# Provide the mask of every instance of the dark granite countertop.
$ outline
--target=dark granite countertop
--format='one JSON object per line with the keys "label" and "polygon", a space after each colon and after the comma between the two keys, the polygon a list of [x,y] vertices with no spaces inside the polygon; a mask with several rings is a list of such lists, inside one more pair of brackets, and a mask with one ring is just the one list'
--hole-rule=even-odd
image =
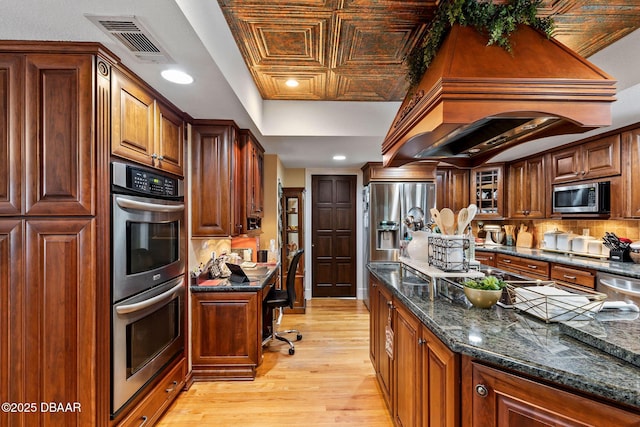
{"label": "dark granite countertop", "polygon": [[[470,306],[462,291],[451,291],[449,300],[437,294],[432,302],[429,297],[430,287],[419,273],[398,263],[370,263],[369,270],[437,336],[453,351],[515,371],[585,392],[640,409],[640,368],[564,334],[557,323],[547,324],[528,314],[496,306],[490,309],[480,309]],[[633,326],[640,320],[635,319]]]}
{"label": "dark granite countertop", "polygon": [[242,283],[234,282],[227,278],[213,279],[202,281],[197,284],[192,284],[190,287],[191,292],[255,292],[264,288],[271,283],[274,275],[280,270],[280,263],[275,264],[260,263],[254,268],[243,268],[250,281]]}
{"label": "dark granite countertop", "polygon": [[559,263],[571,266],[588,268],[599,271],[627,276],[635,278],[640,278],[640,264],[636,264],[632,262],[619,262],[566,254],[546,251],[539,249],[517,248],[519,247],[498,245],[499,246],[477,246],[476,251],[482,251],[507,254],[533,259]]}

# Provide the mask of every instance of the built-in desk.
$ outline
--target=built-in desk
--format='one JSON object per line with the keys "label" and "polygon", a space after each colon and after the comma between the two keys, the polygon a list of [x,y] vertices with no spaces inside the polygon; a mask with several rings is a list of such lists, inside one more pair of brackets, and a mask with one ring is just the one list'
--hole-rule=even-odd
{"label": "built-in desk", "polygon": [[255,371],[262,361],[262,343],[271,326],[271,314],[265,309],[263,302],[271,288],[278,284],[280,264],[258,264],[257,269],[244,269],[251,282],[238,283],[225,279],[206,280],[191,286],[192,342],[193,381],[222,380],[251,380],[255,378]]}

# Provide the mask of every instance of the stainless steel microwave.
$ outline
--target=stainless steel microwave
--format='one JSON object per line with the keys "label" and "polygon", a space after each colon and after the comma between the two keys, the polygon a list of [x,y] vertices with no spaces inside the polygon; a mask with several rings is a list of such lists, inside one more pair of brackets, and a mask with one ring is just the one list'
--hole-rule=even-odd
{"label": "stainless steel microwave", "polygon": [[610,212],[610,181],[597,182],[553,187],[553,213],[588,214],[602,214]]}

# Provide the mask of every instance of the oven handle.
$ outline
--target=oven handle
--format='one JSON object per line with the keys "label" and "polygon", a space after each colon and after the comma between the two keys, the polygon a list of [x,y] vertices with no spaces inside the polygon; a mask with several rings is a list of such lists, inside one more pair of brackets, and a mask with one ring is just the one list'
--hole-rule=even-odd
{"label": "oven handle", "polygon": [[137,303],[115,307],[118,314],[126,314],[142,310],[151,306],[158,303],[158,302],[169,298],[183,287],[184,279],[181,279],[180,283],[174,287],[167,291],[161,294],[144,301]]}
{"label": "oven handle", "polygon": [[150,211],[157,212],[180,212],[184,211],[184,204],[169,205],[159,204],[150,203],[132,200],[126,198],[120,197],[116,197],[116,201],[119,206],[124,208],[128,208],[138,210]]}

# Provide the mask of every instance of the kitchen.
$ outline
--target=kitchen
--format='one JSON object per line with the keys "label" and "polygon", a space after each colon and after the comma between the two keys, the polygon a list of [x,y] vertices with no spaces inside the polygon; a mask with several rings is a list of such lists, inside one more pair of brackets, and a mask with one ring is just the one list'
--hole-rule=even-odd
{"label": "kitchen", "polygon": [[[84,266],[78,270],[80,275],[86,275],[91,276],[95,273],[97,277],[102,277],[97,282],[97,295],[90,289],[79,288],[78,298],[89,306],[99,301],[110,298],[103,290],[109,288],[109,284],[105,277],[109,277],[109,272],[110,266],[105,264],[99,260],[109,259],[109,248],[102,248],[92,244],[93,229],[101,233],[106,233],[109,229],[109,225],[104,218],[104,213],[109,211],[110,208],[104,199],[95,195],[110,194],[110,171],[106,168],[97,172],[94,178],[91,174],[84,170],[80,170],[83,174],[83,182],[86,182],[88,186],[95,185],[95,188],[79,186],[81,190],[80,195],[74,194],[75,199],[79,199],[77,206],[73,206],[63,197],[59,200],[54,197],[51,200],[50,204],[38,204],[37,196],[26,189],[38,187],[35,183],[28,184],[24,182],[25,194],[22,201],[20,198],[20,188],[11,190],[11,201],[14,206],[17,204],[19,213],[23,211],[21,207],[23,203],[28,207],[29,213],[27,216],[36,216],[37,220],[26,220],[21,216],[8,214],[12,218],[20,218],[18,221],[28,228],[30,242],[36,236],[47,236],[43,229],[37,227],[44,227],[44,223],[38,221],[55,212],[60,212],[60,214],[54,214],[50,224],[46,224],[56,229],[59,236],[64,230],[69,235],[69,227],[73,228],[81,240],[78,241],[82,250],[87,249],[88,253],[95,254],[88,262],[85,257],[78,258],[78,265]],[[160,82],[160,78],[156,76],[155,70],[161,68],[158,66],[153,66],[146,69],[131,60],[125,63],[133,69],[135,73],[151,87],[159,92],[155,100],[156,109],[158,116],[164,119],[162,125],[171,130],[167,132],[168,137],[172,135],[179,138],[185,130],[180,128],[180,121],[171,115],[171,108],[167,108],[167,105],[174,103],[179,105],[183,104],[171,100],[179,100],[185,98],[196,100],[205,104],[216,104],[212,106],[208,105],[203,105],[193,110],[187,110],[192,117],[209,119],[213,118],[227,120],[231,118],[238,124],[239,129],[249,129],[252,134],[257,135],[264,135],[252,124],[252,120],[247,120],[248,114],[246,109],[236,103],[215,102],[216,96],[204,97],[195,89],[167,86]],[[359,125],[367,128],[364,136],[369,135],[378,128],[377,132],[379,135],[374,138],[375,142],[361,144],[364,146],[374,146],[376,153],[376,157],[372,158],[353,157],[349,156],[349,166],[345,167],[339,167],[334,163],[319,165],[299,163],[299,164],[292,162],[287,164],[294,166],[283,169],[289,169],[282,176],[285,187],[306,187],[310,179],[311,175],[325,173],[329,171],[342,174],[352,174],[358,176],[360,188],[363,181],[361,167],[364,163],[380,160],[379,152],[380,142],[389,128],[392,117],[398,109],[398,103],[391,103],[391,105],[386,105],[386,103],[369,103],[361,107],[365,109],[362,113],[366,114],[369,119],[365,126],[362,120],[353,120],[353,126]],[[613,231],[620,236],[626,236],[636,240],[640,235],[637,228],[637,220],[633,219],[634,215],[627,216],[625,212],[632,207],[631,206],[618,205],[619,212],[613,217],[617,219],[611,223],[610,220],[590,220],[586,227],[580,219],[573,222],[562,219],[553,218],[545,213],[542,217],[535,219],[531,219],[524,213],[522,218],[504,213],[509,211],[502,211],[492,219],[491,213],[487,213],[488,217],[484,220],[487,223],[503,224],[504,222],[501,218],[507,216],[510,218],[519,218],[508,220],[515,225],[519,225],[522,220],[526,222],[528,227],[533,230],[535,234],[534,239],[538,242],[543,241],[543,236],[544,232],[556,228],[564,231],[571,230],[575,232],[581,233],[583,228],[589,228],[591,235],[599,237],[606,231]],[[42,16],[33,16],[32,11],[42,9],[42,5],[38,5],[37,2],[30,4],[27,2],[23,2],[19,5],[14,5],[16,10],[21,12],[23,7],[26,15],[17,15],[20,17],[15,19],[13,23],[8,23],[3,28],[2,39],[8,39],[27,40],[31,39],[42,40],[62,40],[70,38],[84,40],[98,40],[107,46],[107,50],[104,51],[95,46],[95,51],[108,63],[119,63],[118,57],[123,61],[131,56],[121,48],[114,49],[116,58],[113,58],[111,53],[108,50],[115,45],[111,40],[94,27],[87,27],[93,25],[87,20],[88,23],[77,27],[92,28],[82,35],[74,37],[56,34],[44,34],[44,30],[50,27],[50,23],[44,22],[47,14],[42,14]],[[274,141],[275,137],[267,136],[257,142],[268,148],[264,160],[265,185],[264,214],[262,221],[262,234],[260,237],[260,248],[265,248],[269,246],[269,240],[278,238],[278,233],[276,230],[275,212],[277,211],[277,188],[276,183],[280,167],[283,168],[282,163],[290,160],[285,160],[290,153],[293,154],[299,149],[291,146],[290,139],[285,138]],[[164,23],[168,16],[175,15],[180,19],[180,25],[169,25],[153,24],[155,32],[159,32],[159,28],[155,25],[160,25],[167,31],[166,36],[163,32],[163,43],[166,38],[170,38],[175,35],[176,40],[182,35],[179,34],[184,27],[186,20],[185,15],[189,15],[190,19],[194,20],[194,26],[197,26],[196,21],[192,14],[197,14],[197,11],[192,10],[188,11],[184,1],[168,6],[169,10],[164,12],[160,10],[154,11],[148,9],[154,9],[155,5],[151,6],[144,2],[129,2],[126,4],[116,4],[110,7],[119,7],[119,14],[144,16],[147,14],[154,17],[158,16],[158,21],[152,20],[150,22]],[[82,357],[93,361],[91,366],[86,371],[81,371],[86,374],[85,384],[79,388],[88,390],[92,393],[96,393],[100,396],[94,401],[96,406],[94,410],[89,410],[87,416],[91,416],[91,413],[104,413],[109,410],[106,406],[104,395],[104,391],[96,390],[92,384],[98,383],[103,384],[109,376],[107,367],[108,363],[108,349],[103,355],[101,351],[94,359],[93,350],[85,346],[80,349],[82,349]],[[633,117],[633,109],[625,109],[624,113],[632,117],[624,117],[622,122],[617,122],[617,109],[630,106],[628,104],[634,104],[632,99],[638,99],[633,97],[633,86],[623,79],[625,73],[618,73],[610,72],[615,75],[619,82],[617,87],[619,92],[615,96],[619,99],[613,104],[614,118],[614,124],[612,127],[612,131],[620,130],[621,135],[629,132],[633,133],[632,127],[626,128],[626,126],[631,126],[638,122]],[[104,326],[110,323],[108,316],[103,314],[96,319],[92,319],[90,313],[80,313],[74,318],[74,313],[68,313],[69,318],[62,321],[82,324],[83,329],[82,332],[83,336],[89,337],[97,342],[109,342],[109,333]],[[199,251],[205,255],[209,254],[213,251],[220,253],[228,248],[229,243],[225,239],[214,239],[206,244],[204,240],[197,240],[198,244],[196,245],[191,244],[189,248],[189,270],[201,260],[198,257]],[[265,119],[273,115],[290,118],[288,121],[294,121],[299,124],[304,122],[304,117],[300,117],[303,113],[300,108],[283,106],[281,108],[294,108],[284,113],[276,113],[272,110],[276,105],[267,103],[263,106]],[[105,159],[109,159],[110,155],[115,154],[110,150],[104,150],[108,144],[100,145],[100,150],[95,152],[86,149],[86,146],[80,145],[81,148],[73,147],[69,148],[71,152],[77,152],[87,156],[94,156],[100,164],[104,164]],[[186,164],[188,165],[193,157],[193,153],[186,152],[184,158],[180,158],[180,153],[165,153],[161,162],[163,166],[171,167],[171,163]],[[365,138],[369,142],[369,137],[354,138],[355,143],[346,143],[344,139],[338,138],[332,138],[326,135],[320,137],[319,141],[324,141],[328,139],[334,139],[335,147],[345,148],[349,145],[354,145],[356,152],[360,151],[365,152],[359,145]],[[623,154],[619,155],[624,161],[619,166],[620,172],[607,175],[617,177],[618,190],[622,188],[622,180],[627,178],[631,164],[626,162],[630,159]],[[107,9],[106,5],[100,6],[96,5],[91,11],[87,9],[75,12],[74,19],[84,22],[86,19],[83,15],[87,13],[101,14]],[[32,68],[27,69],[29,73],[38,68],[46,69],[51,66],[48,58],[35,56],[34,61],[29,63]],[[325,122],[317,109],[318,106],[309,106],[308,113],[314,117],[314,122],[310,122],[310,129],[321,127],[317,124]],[[529,155],[533,155],[541,151],[540,148],[544,150],[549,150],[549,156],[551,149],[556,147],[543,148],[537,144],[525,144],[531,152],[509,159],[503,159],[506,161],[521,158],[528,158]],[[20,168],[16,169],[11,169],[11,174],[7,182],[13,183],[17,183],[21,180],[13,178],[23,174],[30,175],[33,171],[32,166],[24,166],[24,173]],[[220,70],[212,69],[212,61],[206,62],[201,67],[203,73],[197,76],[199,80],[207,79],[206,74],[211,73],[210,75],[220,75]],[[85,118],[83,122],[86,125],[79,129],[84,137],[83,141],[90,141],[94,138],[90,132],[91,128],[90,123],[92,123]],[[340,117],[343,113],[342,108],[333,104],[334,110],[328,121],[334,121],[338,123],[344,123],[344,118]],[[188,49],[172,49],[170,52],[174,59],[181,59],[183,56],[196,55]],[[195,29],[194,32],[189,31],[187,37],[191,38],[189,46],[194,46],[194,50],[201,47],[201,42],[195,35]],[[128,73],[124,73],[122,81],[124,82],[120,87],[132,93],[137,93],[132,89],[127,89],[131,79]],[[85,98],[82,99],[83,111],[91,111],[94,100]],[[30,124],[30,120],[36,120],[34,115],[33,106],[29,106],[25,118],[25,124]],[[195,182],[187,182],[187,186],[184,197],[187,201],[197,196],[192,193],[189,186],[196,184]],[[40,278],[36,275],[45,273],[29,272],[28,280],[45,283],[44,278]],[[220,62],[216,67],[223,68],[231,63],[234,56],[238,60],[237,52],[229,55],[229,60]],[[69,191],[69,183],[62,180],[54,181],[49,182],[51,184],[56,185]],[[78,63],[73,66],[77,69],[81,69],[86,73],[88,66],[86,62],[77,59]],[[104,80],[106,77],[97,78],[96,85],[105,90],[107,89],[108,83]],[[64,277],[62,271],[54,271],[46,270],[49,277]],[[212,85],[229,80],[234,80],[230,77],[221,77],[218,79],[210,79]],[[306,158],[315,158],[328,157],[327,152],[331,150],[332,146],[325,146],[325,154],[322,156],[310,156],[308,151]],[[218,93],[218,88],[212,89],[211,93],[218,94],[222,94],[229,90],[229,87],[221,87]],[[80,47],[69,48],[69,54],[74,52],[78,55],[85,54]],[[18,51],[22,48],[27,50],[36,48],[25,43],[20,47],[14,47],[12,51]],[[305,201],[306,212],[310,212],[310,192],[307,192],[307,197]],[[61,130],[59,129],[46,128],[42,130],[47,134],[55,134]],[[361,296],[366,285],[360,280],[358,287],[358,295]],[[23,154],[25,160],[34,158],[33,152],[29,151]],[[622,139],[622,150],[630,144],[630,139]],[[58,153],[50,153],[52,157],[60,156],[64,157],[67,151],[62,151]],[[56,91],[50,96],[59,97],[63,97],[64,91]],[[304,279],[306,289],[309,289],[310,278],[308,274]],[[108,105],[96,103],[104,111],[108,110]],[[16,298],[19,300],[28,296],[24,295],[12,295],[12,298]],[[10,11],[3,10],[3,16],[13,16]],[[108,140],[109,135],[96,135],[95,137],[105,138],[102,141]],[[14,235],[19,234],[12,225],[10,235]],[[221,12],[219,10],[216,15],[217,19],[224,19]],[[512,191],[508,191],[506,200],[508,204],[512,200],[508,195]],[[71,371],[65,374],[71,376],[75,376],[78,374]],[[591,136],[582,136],[574,140],[591,138]],[[21,125],[11,122],[17,129],[21,129]],[[224,190],[223,189],[219,200],[224,200]],[[446,170],[450,175],[454,174],[454,169]],[[307,264],[306,272],[311,272],[310,264]],[[29,90],[37,90],[36,86],[29,86]],[[174,123],[179,125],[172,128],[171,124],[172,118]],[[84,159],[91,164],[93,157]],[[29,78],[28,82],[32,82],[33,75],[29,74]],[[611,191],[615,195],[620,196],[621,192]],[[25,130],[25,138],[32,135]],[[22,84],[19,78],[16,83],[18,87]],[[116,156],[128,156],[130,155],[115,153]],[[71,221],[62,220],[61,218],[70,218],[74,219]],[[109,12],[104,12],[104,14],[110,14],[113,9],[108,8]],[[7,321],[6,325],[13,324],[15,318],[10,322]],[[225,25],[223,20],[222,25],[217,25],[217,28],[221,28]],[[78,193],[75,187],[70,193]],[[87,323],[78,322],[78,319],[83,319]],[[199,7],[207,7],[203,4],[197,3]],[[268,133],[272,135],[278,131],[269,131]],[[252,103],[245,99],[246,106]],[[60,316],[60,313],[51,313],[51,315]],[[225,125],[220,123],[215,123],[214,126]],[[449,203],[444,203],[438,207],[449,205]],[[21,314],[13,312],[15,316],[21,316]],[[625,57],[626,63],[632,60]],[[55,208],[60,208],[62,211],[54,211]],[[625,198],[618,197],[617,200],[625,200]],[[548,202],[545,209],[550,209]],[[10,75],[14,78],[18,73]],[[629,92],[621,90],[629,88]],[[117,113],[111,112],[115,118]],[[18,116],[18,124],[22,118]],[[353,155],[362,155],[362,153],[355,153]],[[51,378],[51,382],[55,382],[55,378]],[[227,40],[231,34],[226,34]],[[38,92],[28,92],[33,95]],[[504,205],[497,207],[505,209]],[[311,233],[306,233],[308,239]],[[55,79],[60,77],[54,74]],[[466,200],[468,205],[469,200],[468,196]],[[593,135],[594,141],[598,139]],[[41,28],[43,33],[38,33]],[[360,236],[357,241],[362,241]],[[624,154],[628,151],[620,151]],[[55,192],[49,194],[55,196]],[[220,243],[220,240],[224,240],[224,243]],[[11,256],[13,262],[16,259]],[[56,176],[55,171],[51,173]],[[159,120],[157,117],[152,120]],[[289,120],[294,117],[296,120]],[[228,124],[232,129],[233,125]],[[121,149],[126,150],[127,146]],[[360,272],[359,274],[360,279],[362,279]],[[82,84],[87,84],[84,80]],[[30,129],[28,125],[24,127]],[[561,161],[559,164],[565,165]],[[16,200],[16,190],[18,195]],[[48,194],[45,190],[43,194]],[[24,262],[29,262],[26,258]],[[22,350],[18,350],[20,355]],[[55,203],[59,206],[54,207]],[[24,246],[28,245],[25,241]],[[133,68],[139,68],[139,71]],[[316,143],[315,145],[324,145]],[[275,155],[270,153],[279,153]],[[522,209],[526,211],[531,209]],[[245,68],[244,74],[247,73]],[[448,195],[453,193],[447,192]],[[7,31],[6,35],[3,31]],[[617,63],[623,61],[615,61]],[[20,67],[20,63],[16,66]],[[380,120],[376,119],[380,116]],[[14,143],[11,147],[15,147]],[[270,216],[267,212],[271,212]],[[307,263],[311,262],[307,259]],[[360,267],[357,271],[361,271]],[[61,317],[53,317],[59,319]],[[100,348],[104,349],[104,345]],[[272,124],[277,126],[277,123]],[[20,133],[15,134],[20,136]],[[570,142],[570,139],[565,142]],[[92,368],[95,368],[92,373]],[[200,123],[204,126],[206,124]],[[292,177],[296,178],[290,180]],[[221,245],[220,247],[215,245]]]}

